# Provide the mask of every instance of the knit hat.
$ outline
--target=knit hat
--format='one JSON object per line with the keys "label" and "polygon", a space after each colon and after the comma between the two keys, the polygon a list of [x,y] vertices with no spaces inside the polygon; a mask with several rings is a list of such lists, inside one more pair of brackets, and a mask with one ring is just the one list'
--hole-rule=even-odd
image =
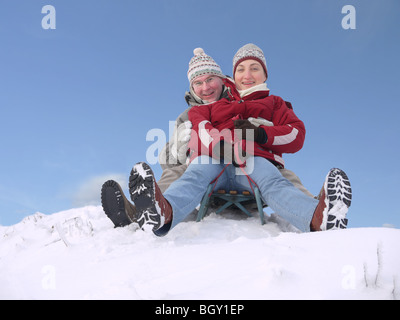
{"label": "knit hat", "polygon": [[223,74],[219,65],[215,62],[213,58],[205,54],[204,50],[201,48],[197,48],[193,51],[195,56],[190,60],[189,65],[188,73],[187,73],[190,84],[196,78],[203,75],[208,74],[215,75],[224,78],[226,77]]}
{"label": "knit hat", "polygon": [[238,50],[233,59],[233,77],[235,74],[235,72],[238,65],[242,62],[249,59],[253,59],[259,62],[262,66],[264,70],[267,77],[268,79],[268,75],[266,61],[263,51],[257,46],[251,43],[245,45]]}

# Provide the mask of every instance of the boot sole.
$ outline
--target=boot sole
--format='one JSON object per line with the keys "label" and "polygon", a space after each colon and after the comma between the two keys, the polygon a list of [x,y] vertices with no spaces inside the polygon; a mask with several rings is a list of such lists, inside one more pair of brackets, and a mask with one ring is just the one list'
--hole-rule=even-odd
{"label": "boot sole", "polygon": [[137,222],[140,228],[144,229],[151,228],[154,232],[160,227],[161,223],[159,214],[156,207],[155,190],[155,181],[153,172],[149,166],[145,162],[140,162],[134,166],[131,172],[129,180],[129,190],[132,202],[134,202],[138,213]]}
{"label": "boot sole", "polygon": [[[340,169],[334,168],[329,173],[326,180],[325,186],[327,213],[326,230],[344,229],[347,228],[348,219],[346,217],[347,211],[351,204],[352,196],[352,190],[349,179],[344,171]],[[339,214],[334,214],[339,211],[338,210],[342,213]]]}
{"label": "boot sole", "polygon": [[125,206],[123,196],[123,192],[121,188],[118,183],[112,180],[107,180],[103,185],[101,191],[101,201],[103,209],[109,219],[113,222],[115,227],[123,227],[128,225],[132,223],[130,219],[126,216]]}

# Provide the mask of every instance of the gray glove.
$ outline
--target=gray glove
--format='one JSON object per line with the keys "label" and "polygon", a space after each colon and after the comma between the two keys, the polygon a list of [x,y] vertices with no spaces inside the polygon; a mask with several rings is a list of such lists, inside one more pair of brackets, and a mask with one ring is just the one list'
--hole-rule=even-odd
{"label": "gray glove", "polygon": [[185,164],[187,159],[188,144],[191,136],[192,123],[188,120],[178,126],[174,131],[173,138],[171,142],[171,152],[173,157],[178,160],[181,164]]}
{"label": "gray glove", "polygon": [[257,118],[249,117],[248,119],[250,123],[254,124],[253,125],[258,127],[262,125],[265,126],[274,126],[273,122],[269,121],[259,117]]}

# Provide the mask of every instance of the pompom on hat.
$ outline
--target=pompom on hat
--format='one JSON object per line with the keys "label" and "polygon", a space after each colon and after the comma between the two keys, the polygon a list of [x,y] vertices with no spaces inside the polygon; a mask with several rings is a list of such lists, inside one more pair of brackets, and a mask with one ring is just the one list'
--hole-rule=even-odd
{"label": "pompom on hat", "polygon": [[268,74],[266,60],[263,51],[257,46],[251,43],[249,43],[240,48],[234,56],[233,61],[233,76],[235,75],[236,69],[238,65],[242,62],[246,60],[251,59],[258,61],[262,66],[265,72],[267,78],[268,78]]}
{"label": "pompom on hat", "polygon": [[190,61],[189,64],[188,74],[187,72],[189,83],[190,81],[190,85],[194,79],[198,77],[206,74],[215,75],[220,77],[225,78],[219,65],[215,62],[213,58],[207,55],[202,48],[197,48],[193,50],[194,56]]}

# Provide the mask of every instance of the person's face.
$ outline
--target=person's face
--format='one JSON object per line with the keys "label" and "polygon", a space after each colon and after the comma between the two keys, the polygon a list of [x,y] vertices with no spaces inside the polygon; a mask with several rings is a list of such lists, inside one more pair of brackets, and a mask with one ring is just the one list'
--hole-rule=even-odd
{"label": "person's face", "polygon": [[265,74],[264,70],[262,66],[259,61],[249,59],[242,62],[237,66],[234,76],[235,83],[238,90],[244,90],[265,82],[267,78]]}
{"label": "person's face", "polygon": [[217,76],[209,75],[198,76],[193,82],[192,85],[194,91],[197,96],[204,100],[211,102],[217,101],[220,97],[223,89],[223,83],[221,78]]}

